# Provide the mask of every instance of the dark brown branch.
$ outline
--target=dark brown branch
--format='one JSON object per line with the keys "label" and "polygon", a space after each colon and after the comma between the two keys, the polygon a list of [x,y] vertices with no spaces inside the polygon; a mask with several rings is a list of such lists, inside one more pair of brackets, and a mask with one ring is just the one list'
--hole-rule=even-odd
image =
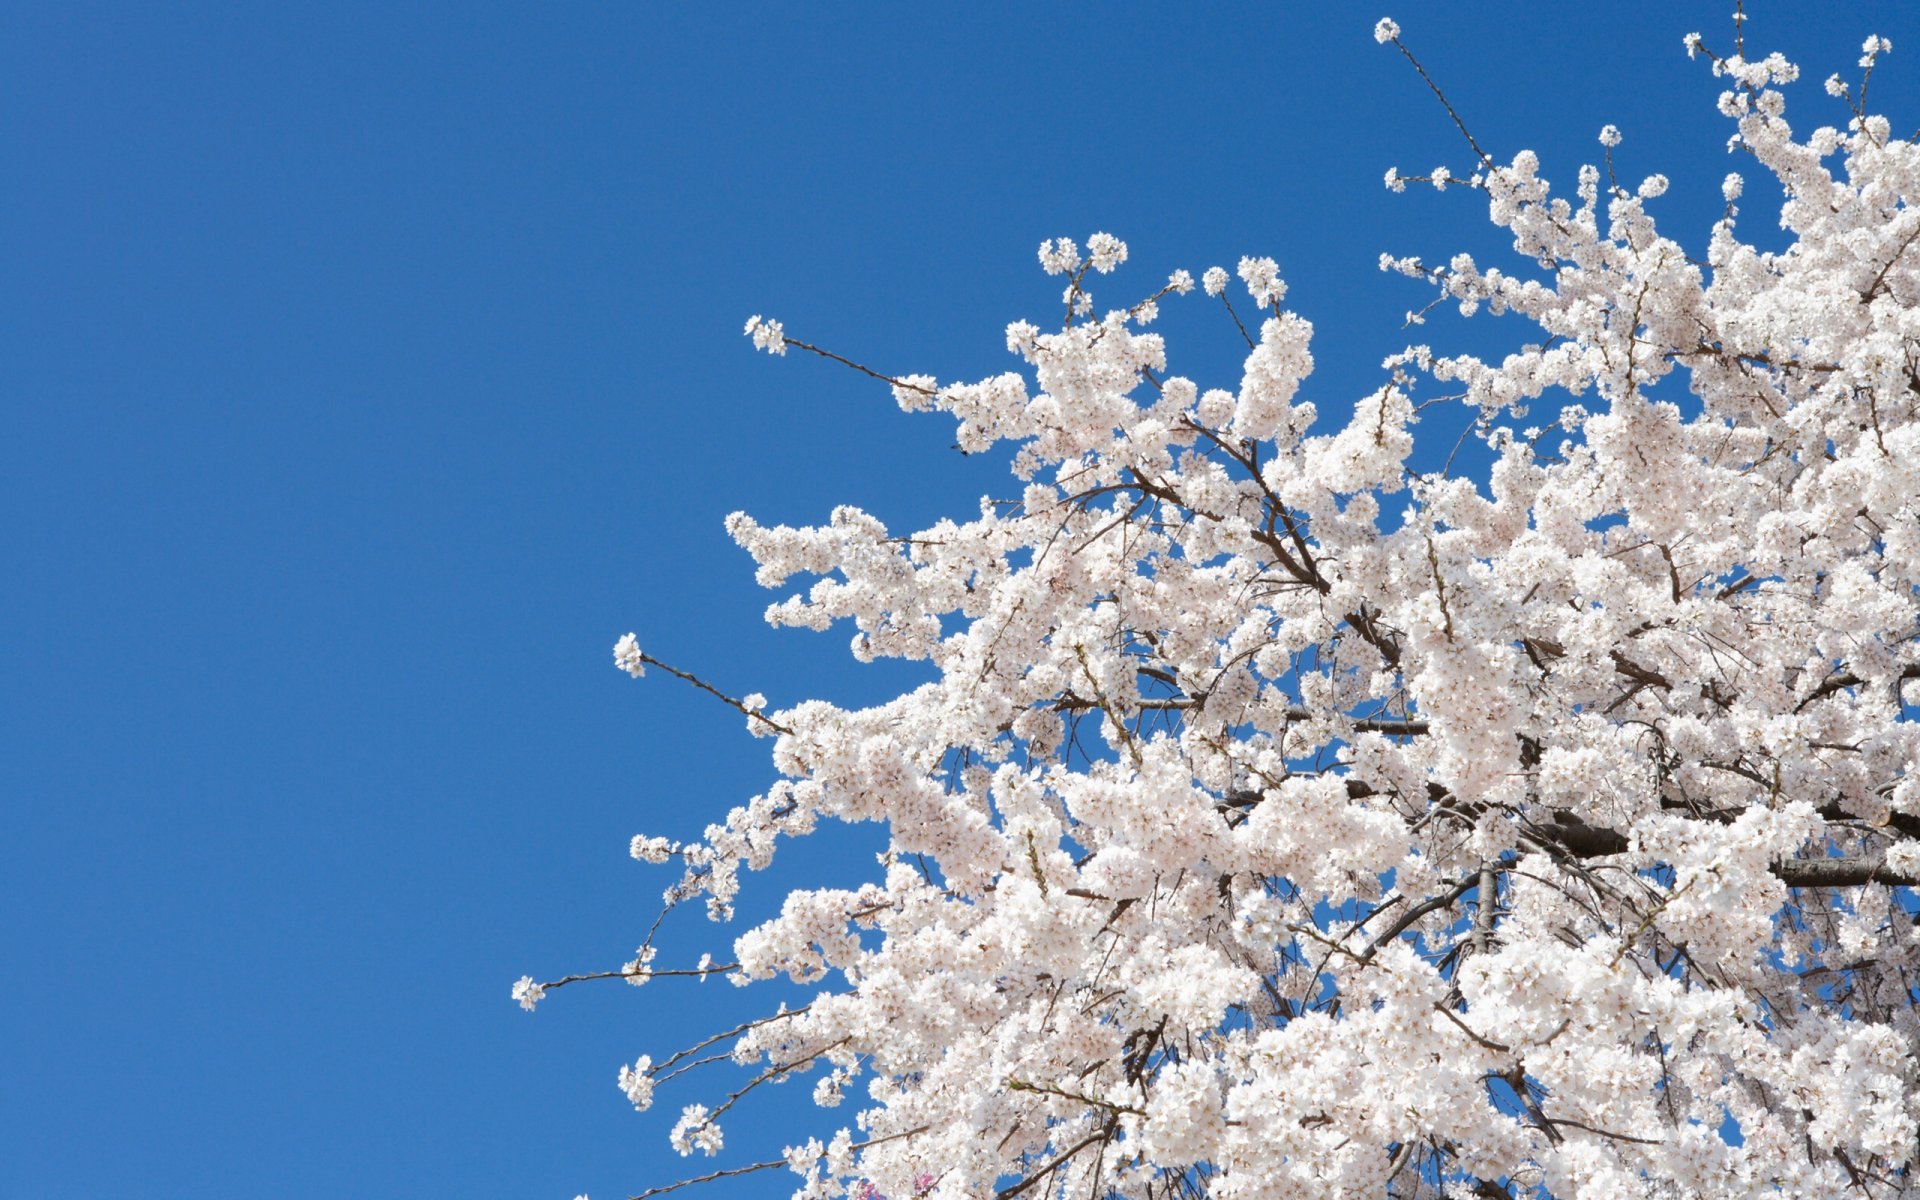
{"label": "dark brown branch", "polygon": [[1396,35],[1391,39],[1394,46],[1399,49],[1434,94],[1482,164],[1490,168],[1493,162],[1488,154],[1482,149],[1466,126],[1463,120],[1422,65]]}
{"label": "dark brown branch", "polygon": [[573,983],[614,978],[643,978],[698,977],[703,979],[710,975],[721,974],[738,969],[739,963],[720,964],[703,969],[639,970],[620,970],[572,974],[552,981],[538,984],[541,989],[550,991]]}
{"label": "dark brown branch", "polygon": [[1838,365],[1821,363],[1805,363],[1787,359],[1775,359],[1762,352],[1741,352],[1704,344],[1693,348],[1668,351],[1665,357],[1676,358],[1699,356],[1733,360],[1750,363],[1771,369],[1788,370],[1803,370],[1821,373],[1837,372],[1841,369]]}
{"label": "dark brown branch", "polygon": [[1920,873],[1895,870],[1886,866],[1884,855],[1814,859],[1794,859],[1772,864],[1771,871],[1790,887],[1847,887],[1874,884],[1889,886],[1920,886]]}
{"label": "dark brown branch", "polygon": [[[1871,302],[1878,293],[1889,272],[1920,235],[1920,222],[1914,227],[1899,244],[1894,253],[1879,270],[1870,284],[1862,293],[1863,302]],[[1863,101],[1865,87],[1863,82]]]}
{"label": "dark brown branch", "polygon": [[[1796,706],[1796,711],[1803,709],[1806,705],[1825,698],[1849,687],[1859,686],[1866,681],[1852,672],[1845,672],[1826,679]],[[1900,673],[1898,679],[1905,680],[1920,679],[1920,664],[1906,666]]]}
{"label": "dark brown branch", "polygon": [[1480,872],[1464,877],[1444,892],[1429,898],[1407,910],[1387,929],[1377,936],[1363,949],[1358,957],[1363,961],[1370,960],[1380,948],[1392,942],[1421,918],[1434,911],[1450,906],[1480,882]]}
{"label": "dark brown branch", "polygon": [[1546,1117],[1543,1113],[1541,1118],[1553,1126],[1564,1126],[1580,1130],[1594,1135],[1617,1140],[1648,1145],[1659,1145],[1664,1143],[1656,1139],[1649,1139],[1600,1129],[1572,1119],[1553,1117]]}
{"label": "dark brown branch", "polygon": [[1380,631],[1375,622],[1374,616],[1363,605],[1354,612],[1346,614],[1344,618],[1352,629],[1379,651],[1388,664],[1396,669],[1400,666],[1401,654],[1398,644],[1394,639]]}
{"label": "dark brown branch", "polygon": [[880,372],[821,347],[786,336],[783,340],[785,345],[805,350],[839,363],[879,381],[885,382],[892,386],[904,388],[929,397],[937,396],[937,391]]}
{"label": "dark brown branch", "polygon": [[[1791,888],[1847,887],[1874,884],[1893,886],[1920,886],[1920,873],[1887,868],[1883,854],[1858,856],[1790,859],[1771,863],[1770,872]],[[1526,831],[1537,840],[1578,860],[1626,853],[1631,843],[1627,837],[1615,830],[1590,825],[1564,814],[1557,814],[1553,825],[1528,825]]]}
{"label": "dark brown branch", "polygon": [[[1884,854],[1837,857],[1788,859],[1771,863],[1770,871],[1790,888],[1846,887],[1873,884],[1888,886],[1920,886],[1920,873],[1887,867]],[[1556,812],[1552,823],[1523,822],[1523,834],[1541,846],[1579,861],[1627,853],[1630,848],[1630,838],[1614,829],[1591,825],[1570,814]],[[1449,791],[1438,783],[1428,782],[1428,802],[1469,815],[1479,815],[1477,806],[1461,806]],[[1378,794],[1376,789],[1361,781],[1348,779],[1345,786],[1350,798],[1357,799]],[[1244,809],[1259,803],[1260,793],[1236,793],[1226,803]]]}
{"label": "dark brown branch", "polygon": [[712,685],[696,676],[673,667],[643,652],[638,656],[644,664],[658,668],[714,696],[751,719],[757,721],[782,734],[792,734],[791,730],[765,716],[763,712],[749,708],[741,701],[722,692]]}
{"label": "dark brown branch", "polygon": [[1115,1126],[1110,1122],[1104,1126],[1056,1156],[1044,1166],[1016,1183],[996,1193],[996,1200],[1011,1200],[1027,1190],[1094,1142],[1110,1138]]}

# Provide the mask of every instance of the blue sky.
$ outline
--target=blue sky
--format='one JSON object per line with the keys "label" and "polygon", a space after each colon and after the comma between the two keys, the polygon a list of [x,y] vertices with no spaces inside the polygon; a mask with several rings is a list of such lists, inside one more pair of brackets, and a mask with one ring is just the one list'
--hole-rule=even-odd
{"label": "blue sky", "polygon": [[[619,633],[738,692],[871,702],[917,676],[851,664],[844,637],[768,630],[748,562],[720,530],[726,512],[801,523],[850,501],[906,530],[1005,489],[994,463],[955,456],[942,419],[901,415],[882,391],[824,363],[753,355],[739,328],[749,313],[888,369],[973,378],[1005,370],[1004,323],[1054,314],[1059,290],[1033,259],[1041,238],[1112,230],[1133,249],[1107,300],[1147,293],[1170,271],[1273,254],[1318,333],[1311,399],[1338,414],[1408,339],[1497,348],[1525,332],[1485,320],[1399,328],[1426,294],[1373,268],[1380,251],[1503,261],[1471,193],[1385,192],[1382,172],[1469,165],[1456,133],[1406,64],[1369,36],[1379,10],[1341,5],[435,6],[10,4],[0,10],[0,332],[8,429],[0,442],[0,797],[5,999],[0,1002],[0,1194],[24,1197],[613,1197],[685,1173],[663,1136],[687,1090],[636,1116],[613,1086],[619,1062],[673,1049],[756,1001],[721,984],[573,987],[527,1017],[506,996],[514,977],[618,966],[650,923],[669,874],[626,858],[634,832],[686,837],[770,781],[765,751],[728,712],[663,679],[630,682],[608,658]],[[1479,1],[1389,8],[1485,145],[1501,156],[1531,145],[1566,186],[1606,121],[1623,129],[1622,177],[1665,171],[1676,185],[1655,211],[1699,245],[1727,169],[1714,80],[1679,50],[1687,30],[1729,43],[1728,3],[1577,5]],[[1920,19],[1893,4],[1753,3],[1752,46],[1788,49],[1810,75],[1793,99],[1803,126],[1845,119],[1817,81],[1851,65],[1870,30],[1896,42],[1873,88],[1900,128],[1920,125]],[[1196,297],[1167,316],[1177,367],[1214,386],[1237,379],[1232,331]],[[751,884],[742,917],[766,912],[795,878],[861,879],[872,833],[806,847]],[[689,911],[662,938],[668,966],[732,938]],[[765,1148],[798,1089],[729,1131],[737,1157]],[[785,1196],[789,1177],[758,1177],[729,1194]]]}

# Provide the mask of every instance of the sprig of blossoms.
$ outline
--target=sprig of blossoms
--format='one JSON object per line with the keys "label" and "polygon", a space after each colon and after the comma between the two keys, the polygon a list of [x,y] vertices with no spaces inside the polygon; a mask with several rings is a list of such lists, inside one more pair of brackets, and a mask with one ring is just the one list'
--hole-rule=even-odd
{"label": "sprig of blossoms", "polygon": [[1128,249],[1124,242],[1110,234],[1098,231],[1088,239],[1088,251],[1093,269],[1103,274],[1109,273],[1126,260]]}
{"label": "sprig of blossoms", "polygon": [[779,321],[766,319],[757,314],[748,319],[745,326],[745,333],[751,338],[755,348],[776,355],[784,355],[786,347],[783,326]]}
{"label": "sprig of blossoms", "polygon": [[526,1011],[533,1012],[537,1004],[545,995],[545,987],[528,976],[524,976],[512,986],[511,997]]}
{"label": "sprig of blossoms", "polygon": [[687,1105],[670,1133],[669,1140],[671,1146],[684,1157],[696,1151],[710,1157],[718,1153],[725,1143],[721,1127],[711,1117],[707,1106],[695,1103]]}
{"label": "sprig of blossoms", "polygon": [[652,1060],[648,1055],[641,1055],[635,1063],[619,1068],[618,1085],[637,1111],[645,1111],[651,1106],[654,1092],[654,1081],[651,1076]]}
{"label": "sprig of blossoms", "polygon": [[626,672],[632,677],[639,678],[645,675],[645,665],[644,656],[638,644],[636,634],[631,631],[617,640],[613,651],[614,661],[617,668]]}
{"label": "sprig of blossoms", "polygon": [[1279,278],[1277,262],[1270,258],[1243,257],[1238,264],[1238,274],[1256,303],[1262,307],[1279,304],[1285,297],[1287,290],[1286,284]]}
{"label": "sprig of blossoms", "polygon": [[638,948],[635,958],[623,964],[622,975],[630,985],[637,987],[645,986],[654,976],[652,964],[657,956],[657,948],[649,944]]}
{"label": "sprig of blossoms", "polygon": [[1072,239],[1071,238],[1048,239],[1040,244],[1039,259],[1043,269],[1048,275],[1072,274],[1080,268],[1082,261],[1078,247]]}
{"label": "sprig of blossoms", "polygon": [[637,860],[653,864],[663,864],[679,850],[678,844],[664,837],[650,837],[643,835],[635,835],[630,844],[630,856]]}

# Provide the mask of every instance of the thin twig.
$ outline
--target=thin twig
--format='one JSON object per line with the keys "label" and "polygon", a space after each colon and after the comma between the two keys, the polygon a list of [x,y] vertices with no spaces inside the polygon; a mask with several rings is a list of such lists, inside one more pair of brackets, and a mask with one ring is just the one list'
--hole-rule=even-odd
{"label": "thin twig", "polygon": [[1391,39],[1394,46],[1399,49],[1430,88],[1483,165],[1491,168],[1493,164],[1491,158],[1480,146],[1444,94],[1419,61],[1397,35]]}
{"label": "thin twig", "polygon": [[785,345],[802,349],[844,365],[875,379],[931,397],[937,396],[937,392],[920,385],[880,372],[828,350],[806,342],[787,337],[783,339]]}
{"label": "thin twig", "polygon": [[[771,1169],[789,1166],[788,1161],[784,1158],[716,1171],[707,1175],[683,1180],[643,1191],[629,1200],[646,1200],[694,1185]],[[859,1150],[907,1137],[915,1136],[926,1131],[928,1126],[921,1126],[907,1131],[853,1143],[849,1149]]]}
{"label": "thin twig", "polygon": [[548,991],[578,982],[614,978],[632,978],[705,977],[738,969],[738,962],[699,969],[681,969],[654,971],[650,969],[630,970],[624,968],[619,970],[572,974],[537,986]]}
{"label": "thin twig", "polygon": [[639,660],[646,665],[656,667],[709,693],[740,712],[751,720],[757,721],[780,733],[792,735],[793,731],[764,715],[763,711],[750,708],[740,700],[730,696],[698,677],[664,663],[643,651],[639,656]]}

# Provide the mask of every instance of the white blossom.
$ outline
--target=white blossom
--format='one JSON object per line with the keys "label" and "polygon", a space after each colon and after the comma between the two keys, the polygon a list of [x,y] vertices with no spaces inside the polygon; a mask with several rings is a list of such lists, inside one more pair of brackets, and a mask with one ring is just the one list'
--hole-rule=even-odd
{"label": "white blossom", "polygon": [[1382,44],[1388,43],[1399,37],[1401,31],[1397,23],[1391,19],[1383,17],[1375,25],[1373,35],[1376,42]]}
{"label": "white blossom", "polygon": [[711,1117],[707,1106],[695,1103],[687,1105],[672,1130],[669,1138],[670,1144],[680,1155],[686,1156],[696,1151],[710,1157],[718,1153],[723,1145],[722,1129]]}
{"label": "white blossom", "polygon": [[637,987],[646,985],[653,976],[654,972],[651,964],[657,956],[657,948],[649,944],[640,947],[636,952],[636,957],[622,965],[622,975],[630,985]]}
{"label": "white blossom", "polygon": [[817,1138],[812,1138],[801,1144],[785,1148],[783,1156],[790,1170],[804,1178],[812,1178],[817,1170],[818,1164],[825,1152],[824,1148]]}
{"label": "white blossom", "polygon": [[1277,265],[1272,258],[1243,257],[1238,266],[1239,277],[1247,287],[1255,303],[1263,307],[1278,304],[1286,294],[1286,284],[1279,278]]}
{"label": "white blossom", "polygon": [[524,976],[512,986],[512,997],[525,1011],[532,1012],[537,1004],[545,996],[545,988],[528,976]]}
{"label": "white blossom", "polygon": [[1088,252],[1093,269],[1103,274],[1109,273],[1126,260],[1128,252],[1126,244],[1110,234],[1098,232],[1088,238]]}
{"label": "white blossom", "polygon": [[630,856],[637,860],[653,864],[665,863],[679,848],[678,844],[664,837],[651,837],[643,835],[635,835],[630,844]]}
{"label": "white blossom", "polygon": [[1042,242],[1039,249],[1039,258],[1042,266],[1048,275],[1070,274],[1078,270],[1082,262],[1077,245],[1072,239],[1060,238]]}
{"label": "white blossom", "polygon": [[645,673],[644,657],[634,633],[630,632],[618,639],[613,651],[614,661],[617,668],[625,671],[634,678],[642,677]]}
{"label": "white blossom", "polygon": [[755,348],[776,355],[784,355],[786,346],[782,324],[778,321],[763,318],[756,314],[748,319],[745,326],[745,332],[752,340]]}
{"label": "white blossom", "polygon": [[628,1098],[637,1111],[644,1111],[652,1105],[654,1082],[651,1076],[652,1060],[648,1055],[642,1055],[634,1064],[621,1066],[618,1076],[618,1083],[621,1090]]}

